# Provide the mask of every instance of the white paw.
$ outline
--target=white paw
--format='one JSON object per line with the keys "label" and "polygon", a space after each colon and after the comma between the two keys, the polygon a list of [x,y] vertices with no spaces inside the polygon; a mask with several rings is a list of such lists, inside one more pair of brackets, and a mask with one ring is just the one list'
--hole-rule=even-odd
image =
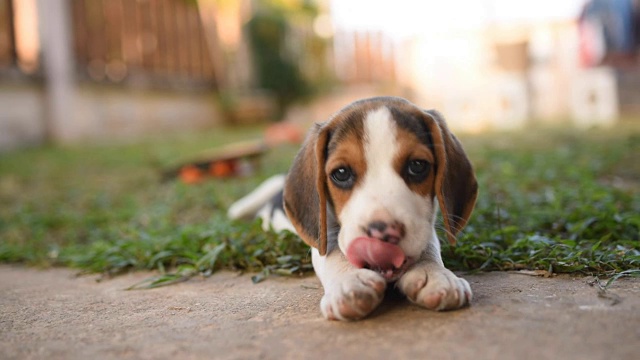
{"label": "white paw", "polygon": [[443,267],[421,266],[419,264],[410,270],[399,280],[397,285],[402,292],[413,302],[428,309],[439,311],[457,309],[469,304],[472,298],[472,294],[468,281],[458,277],[449,270]]}
{"label": "white paw", "polygon": [[364,269],[360,269],[355,271],[344,274],[338,281],[325,288],[325,294],[320,302],[321,310],[325,318],[331,320],[356,320],[364,317],[370,313],[379,305],[383,298],[386,287],[386,281],[382,276],[370,270]]}

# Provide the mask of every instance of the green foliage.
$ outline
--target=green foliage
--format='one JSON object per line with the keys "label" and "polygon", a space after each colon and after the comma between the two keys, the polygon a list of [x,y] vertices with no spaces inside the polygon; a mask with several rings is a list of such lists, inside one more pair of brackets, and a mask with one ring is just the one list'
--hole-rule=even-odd
{"label": "green foliage", "polygon": [[299,28],[302,23],[309,27],[318,11],[314,4],[306,1],[294,6],[271,0],[260,0],[255,2],[256,10],[251,20],[247,23],[246,28],[252,53],[252,59],[260,87],[272,92],[276,99],[279,111],[278,118],[282,116],[286,108],[294,102],[309,96],[313,88],[299,65],[306,60],[305,47],[306,42],[317,42],[317,37],[307,29]]}
{"label": "green foliage", "polygon": [[[487,143],[475,154],[481,191],[472,220],[459,239],[460,246],[445,250],[445,262],[453,268],[471,270],[541,269],[559,273],[574,272],[605,274],[640,266],[640,202],[638,196],[640,185],[640,172],[622,174],[619,170],[636,161],[630,154],[637,153],[640,147],[637,136],[626,136],[619,133],[551,133],[547,132],[517,138],[506,146]],[[625,187],[613,186],[617,182],[627,182]]]}
{"label": "green foliage", "polygon": [[[301,273],[312,269],[310,262],[309,249],[297,236],[286,232],[280,233],[264,232],[258,222],[248,223],[233,223],[217,216],[207,222],[195,225],[169,226],[154,228],[149,232],[143,228],[129,228],[126,232],[105,237],[87,247],[65,249],[60,255],[60,261],[91,272],[100,272],[113,275],[132,269],[160,270],[161,275],[132,286],[132,289],[156,287],[186,280],[196,275],[210,276],[215,271],[222,268],[242,271],[285,274]],[[167,268],[173,271],[167,273]]]}
{"label": "green foliage", "polygon": [[[0,262],[72,266],[86,271],[112,275],[135,269],[157,270],[159,275],[132,288],[142,288],[166,285],[200,275],[207,276],[222,268],[256,273],[255,282],[270,274],[298,274],[311,270],[309,250],[296,236],[262,231],[257,222],[229,222],[224,215],[230,203],[251,190],[266,177],[287,169],[297,149],[293,147],[276,148],[263,159],[264,169],[252,178],[211,181],[195,185],[159,181],[160,166],[186,154],[261,134],[259,129],[222,129],[211,133],[152,140],[141,144],[68,148],[43,148],[1,155],[0,167]],[[640,153],[640,127],[632,127],[608,131],[561,131],[541,130],[519,133],[466,136],[462,140],[475,165],[480,185],[480,195],[471,221],[460,236],[457,247],[443,246],[443,257],[448,267],[457,270],[541,269],[556,273],[580,273],[607,276],[618,274],[637,274],[640,264],[640,166],[635,156]]]}

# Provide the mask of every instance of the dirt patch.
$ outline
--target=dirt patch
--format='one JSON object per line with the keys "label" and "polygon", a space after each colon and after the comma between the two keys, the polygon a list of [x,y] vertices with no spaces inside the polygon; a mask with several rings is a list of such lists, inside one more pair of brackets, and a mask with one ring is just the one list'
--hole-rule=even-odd
{"label": "dirt patch", "polygon": [[475,292],[472,307],[458,311],[440,313],[424,310],[411,304],[394,292],[389,292],[382,307],[366,320],[352,323],[329,322],[322,319],[318,305],[323,292],[316,278],[271,278],[254,286],[249,276],[223,272],[206,279],[195,279],[185,283],[153,290],[127,291],[123,289],[147,277],[149,273],[136,273],[97,283],[94,276],[76,278],[72,270],[58,269],[43,271],[0,265],[0,346],[3,359],[47,358],[58,359],[116,358],[157,359],[215,359],[388,358],[561,359],[635,359],[640,349],[640,279],[620,279],[611,289],[622,301],[614,306],[610,299],[598,297],[596,289],[588,285],[588,278],[563,276],[552,278],[543,278],[507,273],[488,273],[466,276]]}

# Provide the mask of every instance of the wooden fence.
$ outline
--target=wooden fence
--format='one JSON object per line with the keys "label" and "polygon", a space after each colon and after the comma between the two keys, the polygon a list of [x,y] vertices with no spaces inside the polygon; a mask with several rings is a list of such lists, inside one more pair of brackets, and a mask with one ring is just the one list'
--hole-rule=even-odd
{"label": "wooden fence", "polygon": [[78,70],[93,80],[104,82],[125,82],[161,84],[198,85],[215,86],[214,69],[197,7],[194,1],[179,0],[72,0],[74,48]]}
{"label": "wooden fence", "polygon": [[17,62],[13,31],[13,21],[12,6],[11,0],[0,0],[0,70],[4,70],[13,67]]}
{"label": "wooden fence", "polygon": [[351,84],[384,83],[388,84],[396,82],[396,69],[395,48],[392,41],[379,32],[340,31],[336,35],[337,72],[341,80],[346,83]]}

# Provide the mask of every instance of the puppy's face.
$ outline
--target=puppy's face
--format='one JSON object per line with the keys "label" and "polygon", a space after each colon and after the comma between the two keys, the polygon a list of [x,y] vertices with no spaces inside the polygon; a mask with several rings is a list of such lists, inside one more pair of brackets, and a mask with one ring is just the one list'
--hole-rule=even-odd
{"label": "puppy's face", "polygon": [[431,245],[439,248],[434,229],[436,197],[443,217],[446,232],[450,242],[455,244],[455,236],[465,225],[471,214],[477,194],[477,184],[472,167],[460,143],[449,131],[443,118],[436,111],[425,111],[403,99],[386,97],[361,100],[342,109],[326,122],[313,127],[295,160],[286,181],[284,192],[284,206],[288,216],[299,235],[310,245],[318,248],[321,255],[331,251],[336,241],[339,248],[354,265],[372,264],[378,267],[387,279],[396,278]]}
{"label": "puppy's face", "polygon": [[342,114],[344,118],[336,127],[328,144],[324,171],[330,200],[340,227],[338,242],[340,250],[345,253],[353,240],[362,237],[372,237],[398,245],[403,251],[409,261],[418,257],[425,248],[433,234],[434,210],[434,155],[427,126],[417,113],[397,111],[384,106]]}

